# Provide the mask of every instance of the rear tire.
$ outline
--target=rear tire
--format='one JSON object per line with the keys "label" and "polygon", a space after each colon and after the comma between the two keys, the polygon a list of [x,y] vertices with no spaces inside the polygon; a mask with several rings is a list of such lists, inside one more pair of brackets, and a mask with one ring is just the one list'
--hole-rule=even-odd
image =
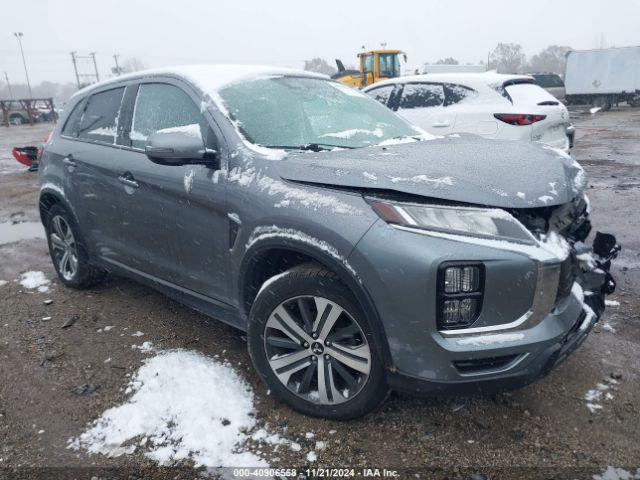
{"label": "rear tire", "polygon": [[383,365],[378,355],[371,327],[354,296],[336,274],[316,264],[303,264],[273,278],[266,288],[261,289],[251,308],[248,330],[249,353],[256,369],[268,387],[282,400],[295,410],[310,416],[339,420],[353,419],[369,413],[381,404],[388,392]]}
{"label": "rear tire", "polygon": [[88,288],[100,282],[105,276],[105,272],[92,265],[79,229],[72,215],[61,204],[54,204],[48,212],[45,228],[51,258],[59,278],[66,286],[77,289],[83,289]]}
{"label": "rear tire", "polygon": [[22,116],[18,114],[13,114],[15,115],[10,115],[9,120],[10,124],[17,126],[22,125],[24,122],[24,120]]}

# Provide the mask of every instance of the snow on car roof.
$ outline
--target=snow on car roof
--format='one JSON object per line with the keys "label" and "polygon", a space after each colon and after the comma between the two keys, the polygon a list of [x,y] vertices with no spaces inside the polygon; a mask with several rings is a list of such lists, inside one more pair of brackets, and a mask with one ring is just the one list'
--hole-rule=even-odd
{"label": "snow on car roof", "polygon": [[266,76],[300,76],[323,79],[330,79],[325,75],[307,71],[288,68],[257,65],[219,64],[206,64],[202,65],[189,65],[145,70],[116,77],[88,86],[75,94],[85,94],[92,90],[97,89],[109,84],[148,77],[166,76],[183,78],[196,86],[205,93],[210,94],[217,92],[220,88],[239,81]]}
{"label": "snow on car roof", "polygon": [[502,83],[513,80],[520,80],[533,81],[533,78],[528,75],[506,74],[500,74],[494,71],[490,71],[481,73],[463,72],[441,73],[436,73],[412,75],[389,79],[375,83],[363,90],[368,91],[376,87],[400,83],[430,82],[451,83],[469,85],[481,85],[485,86],[491,84]]}

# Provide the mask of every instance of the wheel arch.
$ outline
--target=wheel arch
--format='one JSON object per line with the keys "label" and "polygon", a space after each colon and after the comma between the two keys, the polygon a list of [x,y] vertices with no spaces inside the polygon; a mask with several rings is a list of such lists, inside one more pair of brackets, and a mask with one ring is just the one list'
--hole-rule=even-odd
{"label": "wheel arch", "polygon": [[336,273],[353,294],[371,325],[377,350],[385,368],[392,369],[392,359],[385,331],[374,302],[361,280],[346,261],[342,261],[322,250],[314,247],[303,242],[287,239],[285,244],[282,239],[272,238],[257,242],[249,248],[245,254],[239,270],[238,283],[238,295],[242,315],[248,320],[252,304],[262,284],[269,278],[280,273],[303,263],[313,262]]}
{"label": "wheel arch", "polygon": [[79,223],[75,211],[67,200],[62,190],[57,188],[44,187],[40,190],[39,199],[39,211],[41,222],[46,228],[46,224],[49,213],[51,209],[54,205],[61,205],[71,216],[77,227],[79,228]]}

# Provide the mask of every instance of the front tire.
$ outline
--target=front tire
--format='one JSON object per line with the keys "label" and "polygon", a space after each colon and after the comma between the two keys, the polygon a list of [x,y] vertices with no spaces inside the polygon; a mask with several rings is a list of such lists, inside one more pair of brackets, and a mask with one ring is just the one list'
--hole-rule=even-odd
{"label": "front tire", "polygon": [[72,215],[60,204],[53,205],[48,214],[46,224],[46,232],[50,255],[59,278],[66,286],[77,289],[84,289],[94,285],[103,279],[105,273],[90,264],[89,257],[78,227]]}
{"label": "front tire", "polygon": [[269,284],[258,293],[250,313],[248,333],[249,352],[256,369],[269,388],[291,408],[310,416],[341,420],[351,419],[365,415],[381,404],[388,391],[382,363],[377,353],[372,330],[356,299],[336,274],[314,264],[306,264],[294,268],[269,280]]}

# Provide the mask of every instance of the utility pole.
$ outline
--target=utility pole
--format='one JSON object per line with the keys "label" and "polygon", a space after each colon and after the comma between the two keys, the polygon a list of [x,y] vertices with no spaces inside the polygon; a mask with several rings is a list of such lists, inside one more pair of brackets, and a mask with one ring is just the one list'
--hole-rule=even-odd
{"label": "utility pole", "polygon": [[72,62],[74,67],[75,74],[77,82],[78,88],[79,90],[81,87],[80,80],[78,72],[77,65],[76,56],[77,52],[73,51],[71,52],[70,53],[72,58]]}
{"label": "utility pole", "polygon": [[9,80],[7,72],[5,70],[4,74],[8,88],[10,96],[10,99],[13,100],[13,94]]}
{"label": "utility pole", "polygon": [[119,66],[118,61],[118,57],[121,55],[115,54],[113,56],[115,63],[115,72],[116,76],[118,76],[122,73]]}
{"label": "utility pole", "polygon": [[96,81],[99,82],[99,76],[98,69],[96,61],[96,56],[95,52],[93,52],[89,54],[93,61],[94,65],[95,73],[96,77]]}
{"label": "utility pole", "polygon": [[25,74],[30,98],[33,98],[32,92],[29,79],[26,62],[23,49],[21,40],[23,36],[23,32],[14,32],[14,36],[17,38],[19,45],[22,57]]}

